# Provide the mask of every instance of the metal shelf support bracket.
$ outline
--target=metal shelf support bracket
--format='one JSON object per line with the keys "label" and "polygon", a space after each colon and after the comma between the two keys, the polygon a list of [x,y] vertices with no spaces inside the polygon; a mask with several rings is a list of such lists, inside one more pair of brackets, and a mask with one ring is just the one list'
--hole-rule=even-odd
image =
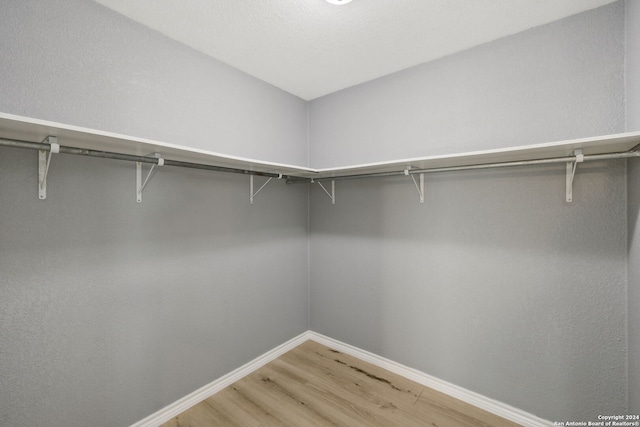
{"label": "metal shelf support bracket", "polygon": [[336,201],[335,194],[335,180],[331,180],[331,192],[328,191],[320,181],[316,181],[323,191],[328,195],[331,200],[331,201],[334,206]]}
{"label": "metal shelf support bracket", "polygon": [[424,202],[424,173],[420,173],[419,176],[419,185],[415,178],[414,174],[410,174],[408,169],[407,168],[404,172],[405,174],[410,176],[418,192],[419,196],[419,200],[422,205]]}
{"label": "metal shelf support bracket", "polygon": [[566,202],[572,202],[573,196],[573,183],[578,163],[584,162],[584,155],[582,154],[582,150],[579,149],[574,151],[575,160],[570,162],[566,162]]}
{"label": "metal shelf support bracket", "polygon": [[154,153],[149,156],[157,157],[158,160],[157,164],[152,164],[152,165],[144,181],[142,179],[142,162],[136,162],[136,186],[137,202],[140,203],[142,202],[142,193],[144,189],[148,183],[151,177],[154,170],[155,166],[164,166],[164,160],[159,153]]}
{"label": "metal shelf support bracket", "polygon": [[46,200],[47,178],[51,162],[52,154],[60,152],[60,146],[57,141],[57,137],[53,136],[48,136],[42,143],[48,143],[50,146],[48,157],[46,150],[39,150],[38,174],[39,176],[39,200]]}
{"label": "metal shelf support bracket", "polygon": [[[254,174],[250,175],[250,204],[254,204],[254,199],[261,190],[266,187],[273,178],[274,177],[269,177],[263,185],[259,187],[257,191],[254,192]],[[283,175],[279,174],[277,178],[278,179],[282,179]]]}

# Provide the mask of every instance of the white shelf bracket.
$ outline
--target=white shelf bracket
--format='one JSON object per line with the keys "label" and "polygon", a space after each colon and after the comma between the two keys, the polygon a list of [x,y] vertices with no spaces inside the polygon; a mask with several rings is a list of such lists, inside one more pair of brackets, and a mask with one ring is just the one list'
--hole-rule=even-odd
{"label": "white shelf bracket", "polygon": [[573,184],[574,178],[578,163],[582,163],[584,160],[584,155],[582,154],[582,150],[574,150],[575,161],[566,163],[566,202],[572,202],[573,196]]}
{"label": "white shelf bracket", "polygon": [[[254,174],[250,175],[250,204],[254,204],[254,199],[259,192],[269,184],[273,178],[274,177],[269,177],[265,183],[256,191],[254,193]],[[282,179],[283,175],[279,174],[280,175],[276,178],[278,179]]]}
{"label": "white shelf bracket", "polygon": [[143,182],[142,177],[142,162],[136,162],[136,188],[137,202],[140,203],[142,202],[142,193],[144,189],[148,183],[156,166],[164,166],[164,160],[158,153],[154,153],[149,156],[157,157],[158,161],[157,164],[153,164],[146,177]]}
{"label": "white shelf bracket", "polygon": [[328,191],[320,181],[316,181],[322,189],[329,197],[330,198],[333,205],[335,205],[336,200],[335,195],[335,180],[331,180],[331,192]]}
{"label": "white shelf bracket", "polygon": [[59,153],[60,149],[60,146],[57,142],[57,137],[53,136],[49,136],[42,142],[50,144],[50,148],[48,156],[46,150],[39,150],[38,174],[39,176],[39,200],[46,200],[47,178],[48,174],[52,156],[55,153]]}
{"label": "white shelf bracket", "polygon": [[419,196],[419,200],[421,204],[424,203],[424,173],[420,173],[419,176],[419,185],[415,178],[414,174],[410,174],[408,169],[407,168],[404,172],[406,176],[407,175],[411,177],[414,184],[418,192]]}

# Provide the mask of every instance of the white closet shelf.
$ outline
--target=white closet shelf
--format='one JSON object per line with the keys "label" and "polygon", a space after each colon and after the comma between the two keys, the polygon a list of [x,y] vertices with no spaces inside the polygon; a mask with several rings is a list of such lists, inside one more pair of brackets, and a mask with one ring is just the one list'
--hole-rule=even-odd
{"label": "white closet shelf", "polygon": [[627,152],[640,145],[640,131],[617,134],[529,145],[516,147],[412,158],[391,161],[352,165],[332,168],[314,169],[318,174],[317,178],[347,177],[361,175],[369,175],[390,173],[407,170],[414,171],[452,168],[468,166],[562,158],[575,156],[576,150],[582,150],[582,154],[586,156]]}
{"label": "white closet shelf", "polygon": [[[168,160],[273,174],[280,174],[291,177],[323,179],[392,173],[402,173],[406,170],[416,172],[436,169],[500,163],[550,159],[558,159],[575,156],[576,150],[582,150],[583,156],[629,152],[640,145],[640,132],[625,133],[499,149],[413,158],[390,161],[317,169],[300,166],[263,161],[234,156],[172,144],[24,117],[0,113],[0,139],[41,142],[49,136],[57,136],[59,145],[89,150],[104,151],[139,156],[146,156],[155,153]],[[640,151],[633,154],[640,156]]]}
{"label": "white closet shelf", "polygon": [[59,145],[89,150],[104,151],[137,156],[147,156],[153,153],[159,153],[162,158],[175,161],[207,165],[233,169],[237,169],[288,176],[299,176],[310,177],[316,175],[313,170],[305,167],[258,160],[222,154],[214,152],[172,144],[107,132],[8,114],[0,113],[0,138],[32,142],[41,142],[49,136],[57,136]]}

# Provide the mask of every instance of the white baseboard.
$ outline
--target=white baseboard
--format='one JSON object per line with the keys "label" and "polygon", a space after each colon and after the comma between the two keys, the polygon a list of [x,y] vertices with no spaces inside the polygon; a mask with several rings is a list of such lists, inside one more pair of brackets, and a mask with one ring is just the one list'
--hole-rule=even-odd
{"label": "white baseboard", "polygon": [[309,339],[309,332],[304,332],[298,336],[284,343],[231,372],[219,378],[149,416],[135,423],[130,427],[157,427],[169,421],[176,416],[235,382],[246,376],[290,350],[301,344]]}
{"label": "white baseboard", "polygon": [[317,342],[375,365],[424,385],[511,421],[527,427],[553,427],[553,423],[518,409],[447,382],[361,349],[312,331],[307,331],[275,348],[233,371],[132,425],[129,427],[157,427],[228,386],[246,376],[290,350],[310,339]]}
{"label": "white baseboard", "polygon": [[521,410],[442,380],[369,352],[342,342],[311,331],[308,332],[309,339],[317,342],[402,376],[425,386],[441,392],[506,419],[527,427],[546,427],[553,426],[553,423]]}

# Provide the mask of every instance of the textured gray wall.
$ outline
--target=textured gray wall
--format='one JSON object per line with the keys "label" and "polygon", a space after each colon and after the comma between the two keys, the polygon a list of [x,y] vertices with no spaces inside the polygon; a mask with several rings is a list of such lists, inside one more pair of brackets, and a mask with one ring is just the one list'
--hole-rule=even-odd
{"label": "textured gray wall", "polygon": [[92,1],[72,0],[3,0],[0,4],[0,79],[1,83],[0,111],[221,152],[236,155],[286,163],[307,164],[306,127],[306,102],[158,34]]}
{"label": "textured gray wall", "polygon": [[640,2],[631,0],[625,1],[625,14],[626,20],[625,24],[626,48],[626,71],[625,75],[626,79],[626,123],[628,131],[640,131],[640,25]]}
{"label": "textured gray wall", "polygon": [[[135,164],[61,155],[52,160],[46,201],[37,200],[37,152],[2,148],[0,160],[0,424],[10,426],[125,426],[137,421],[308,329],[307,236],[307,187],[272,183],[261,192],[253,206],[248,203],[248,177],[165,167],[156,173],[145,190],[143,204],[135,203]],[[97,4],[85,1],[21,1],[0,1],[0,111],[53,120],[178,143],[211,144],[213,149],[279,161],[306,162],[306,103],[132,23]]]}
{"label": "textured gray wall", "polygon": [[545,26],[543,30],[534,30],[493,42],[486,46],[447,57],[315,100],[310,103],[310,162],[313,167],[325,167],[503,147],[613,133],[624,129],[624,93],[621,79],[624,72],[623,15],[623,3],[581,15]]}
{"label": "textured gray wall", "polygon": [[250,206],[247,177],[173,168],[158,170],[145,190],[143,204],[135,203],[135,166],[129,163],[62,155],[54,157],[48,182],[48,200],[37,200],[37,152],[3,148],[0,152],[0,338],[0,412],[3,426],[122,426],[134,423],[307,329],[307,199],[305,186],[287,186],[281,182],[270,184]]}
{"label": "textured gray wall", "polygon": [[[629,413],[640,414],[640,159],[628,160],[628,223],[629,243],[628,266],[628,334],[629,345],[628,362],[629,392]],[[640,131],[640,77],[640,23],[640,2],[633,0],[629,0],[625,3],[626,11],[626,122],[628,131]]]}
{"label": "textured gray wall", "polygon": [[[605,413],[626,412],[626,176],[625,161],[581,165],[576,176],[573,204],[564,203],[564,166],[427,176],[425,205],[420,206],[413,183],[407,179],[338,182],[336,206],[315,186],[311,198],[311,328],[554,421],[579,420]],[[327,166],[360,158],[364,160],[485,148],[520,143],[624,131],[624,4],[616,3],[311,102],[310,139],[312,165]]]}
{"label": "textured gray wall", "polygon": [[628,392],[629,408],[629,413],[640,414],[640,159],[628,160],[628,224],[629,242],[628,265],[628,333],[628,374],[629,388]]}

